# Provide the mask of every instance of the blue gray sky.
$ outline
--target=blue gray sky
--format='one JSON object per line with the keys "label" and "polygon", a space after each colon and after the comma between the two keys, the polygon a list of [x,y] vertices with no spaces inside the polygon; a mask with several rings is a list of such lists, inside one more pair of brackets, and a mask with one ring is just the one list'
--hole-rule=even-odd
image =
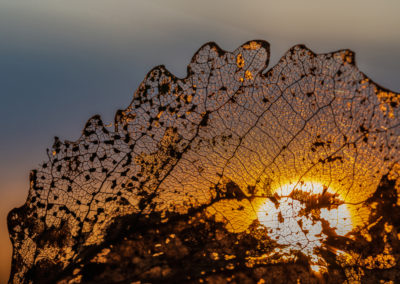
{"label": "blue gray sky", "polygon": [[6,224],[6,215],[11,209],[24,203],[29,188],[28,173],[46,158],[46,148],[50,147],[54,136],[70,140],[77,139],[87,119],[94,114],[100,114],[105,121],[112,121],[115,111],[128,105],[135,90],[146,74],[153,66],[164,64],[175,76],[182,77],[186,76],[186,67],[195,51],[205,42],[214,41],[227,50],[233,50],[242,43],[254,39],[264,39],[271,43],[271,67],[293,45],[303,43],[318,54],[346,48],[356,51],[356,61],[359,68],[377,83],[394,91],[400,92],[400,2],[396,0],[345,0],[327,1],[323,0],[287,1],[251,0],[247,1],[227,0],[206,0],[198,1],[176,0],[117,0],[113,1],[99,0],[62,1],[58,0],[22,1],[0,0],[0,134],[0,283],[7,281],[11,259],[11,245],[8,239]]}

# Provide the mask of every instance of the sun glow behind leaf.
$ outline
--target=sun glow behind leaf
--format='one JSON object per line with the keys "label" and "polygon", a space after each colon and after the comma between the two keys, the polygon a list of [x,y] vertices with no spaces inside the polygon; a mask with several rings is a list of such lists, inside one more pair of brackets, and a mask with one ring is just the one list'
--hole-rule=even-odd
{"label": "sun glow behind leaf", "polygon": [[321,184],[308,182],[309,183],[287,184],[276,190],[273,198],[268,198],[265,202],[258,210],[258,219],[261,224],[267,228],[268,236],[279,244],[284,246],[291,250],[302,252],[309,256],[314,270],[319,270],[317,263],[323,262],[317,251],[323,245],[323,241],[326,240],[333,230],[335,234],[343,236],[352,230],[351,216],[346,206],[339,196]]}

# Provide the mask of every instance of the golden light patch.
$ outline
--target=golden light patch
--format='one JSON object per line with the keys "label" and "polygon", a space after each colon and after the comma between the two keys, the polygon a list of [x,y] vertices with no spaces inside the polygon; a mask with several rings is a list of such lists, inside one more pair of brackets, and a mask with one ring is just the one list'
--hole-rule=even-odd
{"label": "golden light patch", "polygon": [[253,41],[252,41],[247,44],[243,45],[243,47],[244,49],[253,50],[259,49],[261,46],[261,44],[257,42]]}
{"label": "golden light patch", "polygon": [[245,65],[245,61],[241,53],[239,53],[236,58],[236,63],[238,68],[240,69],[244,67]]}
{"label": "golden light patch", "polygon": [[251,72],[252,71],[246,70],[245,74],[245,78],[248,80],[253,80],[253,76]]}

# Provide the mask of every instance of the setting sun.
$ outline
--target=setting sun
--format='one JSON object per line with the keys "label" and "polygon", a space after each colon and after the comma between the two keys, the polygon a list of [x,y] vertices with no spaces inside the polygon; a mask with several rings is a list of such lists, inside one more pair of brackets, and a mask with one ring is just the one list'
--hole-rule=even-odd
{"label": "setting sun", "polygon": [[[307,183],[287,184],[276,190],[274,198],[268,198],[263,205],[261,205],[257,213],[259,222],[267,228],[268,236],[279,244],[286,246],[288,249],[302,252],[311,258],[311,263],[317,263],[319,258],[316,254],[315,249],[321,247],[330,234],[334,234],[343,236],[352,230],[352,225],[351,217],[347,207],[337,194],[320,183]],[[312,265],[313,270],[318,271],[320,266]]]}

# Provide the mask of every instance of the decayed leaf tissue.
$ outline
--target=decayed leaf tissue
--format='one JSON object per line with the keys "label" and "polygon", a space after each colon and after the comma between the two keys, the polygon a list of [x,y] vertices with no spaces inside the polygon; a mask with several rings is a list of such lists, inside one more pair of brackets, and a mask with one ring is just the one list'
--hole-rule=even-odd
{"label": "decayed leaf tissue", "polygon": [[178,79],[161,65],[150,71],[134,95],[133,101],[126,109],[117,111],[113,125],[108,125],[95,115],[85,125],[81,138],[77,142],[55,140],[52,148],[48,150],[48,160],[31,172],[29,194],[25,205],[10,211],[7,222],[14,249],[10,283],[335,283],[395,283],[400,277],[400,186],[399,141],[400,129],[399,110],[400,96],[377,85],[359,71],[354,62],[354,55],[349,49],[326,54],[315,54],[304,46],[294,46],[268,72],[269,46],[266,41],[249,41],[232,52],[223,51],[214,43],[205,44],[194,56],[188,67],[186,78]]}

